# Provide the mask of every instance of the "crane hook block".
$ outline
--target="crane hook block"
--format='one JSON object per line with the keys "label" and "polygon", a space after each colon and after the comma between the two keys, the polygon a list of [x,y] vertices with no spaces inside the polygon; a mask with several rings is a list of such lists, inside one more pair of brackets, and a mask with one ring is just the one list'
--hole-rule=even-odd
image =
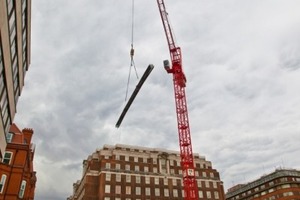
{"label": "crane hook block", "polygon": [[130,51],[130,56],[133,57],[134,55],[134,49],[132,47]]}

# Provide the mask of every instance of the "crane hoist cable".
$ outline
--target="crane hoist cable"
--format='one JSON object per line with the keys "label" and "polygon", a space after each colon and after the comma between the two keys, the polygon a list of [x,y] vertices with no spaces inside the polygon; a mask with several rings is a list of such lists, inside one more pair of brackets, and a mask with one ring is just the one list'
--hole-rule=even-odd
{"label": "crane hoist cable", "polygon": [[130,62],[129,73],[128,77],[126,90],[125,101],[127,100],[128,91],[131,74],[131,72],[132,66],[134,68],[137,79],[139,79],[135,64],[134,60],[133,56],[134,58],[134,44],[133,46],[134,40],[134,0],[132,0],[132,11],[131,16],[132,14],[131,25],[131,41],[130,58]]}

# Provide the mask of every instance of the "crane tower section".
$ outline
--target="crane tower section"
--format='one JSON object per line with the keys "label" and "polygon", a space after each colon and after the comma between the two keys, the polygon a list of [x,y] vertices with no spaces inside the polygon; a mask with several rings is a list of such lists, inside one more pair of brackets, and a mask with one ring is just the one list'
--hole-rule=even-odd
{"label": "crane tower section", "polygon": [[187,200],[198,200],[198,189],[197,184],[195,178],[195,170],[193,158],[192,145],[189,123],[187,105],[185,92],[186,82],[186,78],[183,71],[182,66],[182,58],[181,49],[175,45],[174,36],[169,22],[168,15],[165,7],[164,0],[157,0],[158,5],[164,29],[168,44],[171,61],[171,67],[169,61],[164,61],[164,66],[167,72],[173,74],[173,81],[175,97],[175,103],[176,109],[179,140],[181,161],[181,165],[183,173],[184,199]]}

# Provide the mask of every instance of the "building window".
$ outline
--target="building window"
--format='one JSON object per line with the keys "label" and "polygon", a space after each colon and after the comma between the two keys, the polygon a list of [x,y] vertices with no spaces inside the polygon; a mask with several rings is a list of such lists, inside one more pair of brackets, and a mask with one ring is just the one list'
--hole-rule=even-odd
{"label": "building window", "polygon": [[15,41],[17,40],[14,39],[12,44],[11,47],[11,59],[14,60],[16,53],[16,45]]}
{"label": "building window", "polygon": [[11,34],[13,31],[13,29],[15,29],[16,20],[15,19],[15,11],[13,10],[11,15],[9,19],[9,27],[10,29],[9,30]]}
{"label": "building window", "polygon": [[217,188],[217,182],[213,182],[213,188]]}
{"label": "building window", "polygon": [[203,198],[203,191],[199,191],[198,194],[199,194],[199,198]]}
{"label": "building window", "polygon": [[120,168],[120,164],[116,164],[116,169],[119,170]]}
{"label": "building window", "polygon": [[210,172],[210,177],[213,178],[214,178],[214,173],[212,172]]}
{"label": "building window", "polygon": [[128,164],[125,165],[125,170],[129,170],[128,171],[130,170],[130,165]]}
{"label": "building window", "polygon": [[141,177],[140,176],[136,176],[135,179],[136,179],[136,183],[141,183]]}
{"label": "building window", "polygon": [[159,183],[159,179],[160,178],[156,177],[153,179],[155,180],[155,184],[158,185]]}
{"label": "building window", "polygon": [[280,178],[280,182],[286,182],[287,181],[287,177],[282,177],[284,178]]}
{"label": "building window", "polygon": [[150,196],[151,192],[149,187],[146,187],[145,191],[146,195],[146,196]]}
{"label": "building window", "polygon": [[174,166],[174,160],[170,160],[170,162],[169,160],[170,166]]}
{"label": "building window", "polygon": [[284,198],[286,196],[292,196],[293,194],[293,192],[284,192],[283,194]]}
{"label": "building window", "polygon": [[130,175],[126,175],[126,182],[131,182],[131,176]]}
{"label": "building window", "polygon": [[216,190],[214,193],[214,195],[215,199],[219,199],[219,194]]}
{"label": "building window", "polygon": [[177,189],[173,189],[173,197],[178,197],[178,190]]}
{"label": "building window", "polygon": [[155,188],[155,196],[160,196],[160,189],[159,188]]}
{"label": "building window", "polygon": [[177,179],[172,179],[172,183],[174,187],[175,186],[177,185]]}
{"label": "building window", "polygon": [[166,188],[164,190],[164,195],[165,197],[169,197],[169,190],[170,189]]}
{"label": "building window", "polygon": [[116,174],[116,182],[121,182],[121,174]]}
{"label": "building window", "polygon": [[144,168],[144,172],[148,172],[149,170],[149,169],[146,165]]}
{"label": "building window", "polygon": [[150,177],[146,176],[145,178],[145,182],[146,184],[150,184]]}
{"label": "building window", "polygon": [[273,196],[269,197],[269,200],[275,200],[276,198],[276,196]]}
{"label": "building window", "polygon": [[174,166],[178,166],[177,161],[174,160],[173,163],[174,161]]}
{"label": "building window", "polygon": [[126,186],[126,194],[129,194],[130,196],[131,192],[131,186]]}
{"label": "building window", "polygon": [[105,180],[107,181],[111,181],[111,174],[105,174]]}
{"label": "building window", "polygon": [[271,193],[275,191],[275,190],[276,189],[272,188],[267,191],[270,193]]}
{"label": "building window", "polygon": [[3,160],[3,164],[4,163],[9,165],[11,161],[13,153],[12,155],[12,152],[5,152]]}
{"label": "building window", "polygon": [[168,179],[166,178],[162,179],[164,180],[164,185],[168,185]]}
{"label": "building window", "polygon": [[208,199],[211,199],[211,193],[212,192],[208,191],[206,193]]}
{"label": "building window", "polygon": [[209,181],[205,181],[205,187],[207,188],[211,187],[209,185]]}
{"label": "building window", "polygon": [[0,184],[0,193],[4,193],[3,192],[5,186],[6,178],[7,177],[4,173],[1,177]]}
{"label": "building window", "polygon": [[290,184],[285,184],[280,187],[284,189],[285,188],[290,188]]}
{"label": "building window", "polygon": [[197,180],[197,183],[198,187],[202,187],[202,185],[201,180]]}
{"label": "building window", "polygon": [[116,185],[116,186],[115,190],[116,194],[121,194],[121,186],[120,185]]}
{"label": "building window", "polygon": [[202,176],[205,177],[206,177],[206,172],[202,172]]}
{"label": "building window", "polygon": [[157,164],[157,159],[153,159],[153,164]]}
{"label": "building window", "polygon": [[9,0],[7,1],[8,9],[8,13],[10,13],[13,7],[13,0]]}
{"label": "building window", "polygon": [[110,163],[106,163],[105,166],[106,169],[110,169]]}
{"label": "building window", "polygon": [[137,164],[135,167],[135,171],[139,171],[139,166]]}
{"label": "building window", "polygon": [[10,125],[10,120],[8,108],[8,102],[6,86],[3,84],[1,84],[4,80],[0,73],[0,94],[1,97],[0,106],[2,110],[2,117],[5,129],[5,132],[8,132]]}
{"label": "building window", "polygon": [[6,139],[7,143],[11,143],[13,138],[14,134],[9,132],[9,133],[6,134]]}
{"label": "building window", "polygon": [[141,195],[141,187],[136,187],[136,195]]}
{"label": "building window", "polygon": [[19,198],[23,198],[25,192],[26,186],[26,181],[24,180],[23,179],[20,187],[19,196]]}
{"label": "building window", "polygon": [[105,193],[110,193],[110,185],[105,185]]}
{"label": "building window", "polygon": [[167,172],[167,160],[163,158],[164,159],[160,159],[160,165],[161,173],[162,173],[166,174]]}

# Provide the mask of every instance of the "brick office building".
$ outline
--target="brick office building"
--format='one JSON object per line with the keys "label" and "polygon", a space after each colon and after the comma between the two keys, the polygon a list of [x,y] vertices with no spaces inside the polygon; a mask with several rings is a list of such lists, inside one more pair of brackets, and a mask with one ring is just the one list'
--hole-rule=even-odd
{"label": "brick office building", "polygon": [[21,132],[16,125],[12,123],[10,130],[8,134],[7,146],[2,163],[0,163],[0,200],[3,199],[16,200],[21,199],[32,200],[34,199],[34,195],[36,180],[36,173],[33,169],[34,150],[34,146],[31,142],[33,131],[32,129],[23,129]]}
{"label": "brick office building", "polygon": [[[105,145],[102,149],[98,149],[83,161],[83,172],[82,179],[73,184],[73,195],[68,198],[68,200],[81,200],[85,199],[94,200],[149,200],[172,199],[176,200],[183,199],[183,193],[182,172],[180,164],[180,157],[179,152],[162,149],[148,148],[124,145],[117,145],[113,146]],[[212,164],[203,157],[198,154],[194,154],[195,170],[196,177],[199,190],[199,195],[200,199],[225,200],[223,185],[217,170],[212,168]]]}
{"label": "brick office building", "polygon": [[18,99],[21,94],[24,83],[25,74],[28,69],[30,63],[31,39],[30,40],[31,32],[31,0],[0,0],[0,158],[2,158],[6,147],[6,134],[7,134],[15,116]]}
{"label": "brick office building", "polygon": [[284,200],[300,200],[300,171],[296,170],[286,169],[277,169],[275,172],[265,175],[258,179],[252,182],[245,184],[240,184],[229,189],[226,195],[226,199],[229,200],[273,200],[277,199]]}

